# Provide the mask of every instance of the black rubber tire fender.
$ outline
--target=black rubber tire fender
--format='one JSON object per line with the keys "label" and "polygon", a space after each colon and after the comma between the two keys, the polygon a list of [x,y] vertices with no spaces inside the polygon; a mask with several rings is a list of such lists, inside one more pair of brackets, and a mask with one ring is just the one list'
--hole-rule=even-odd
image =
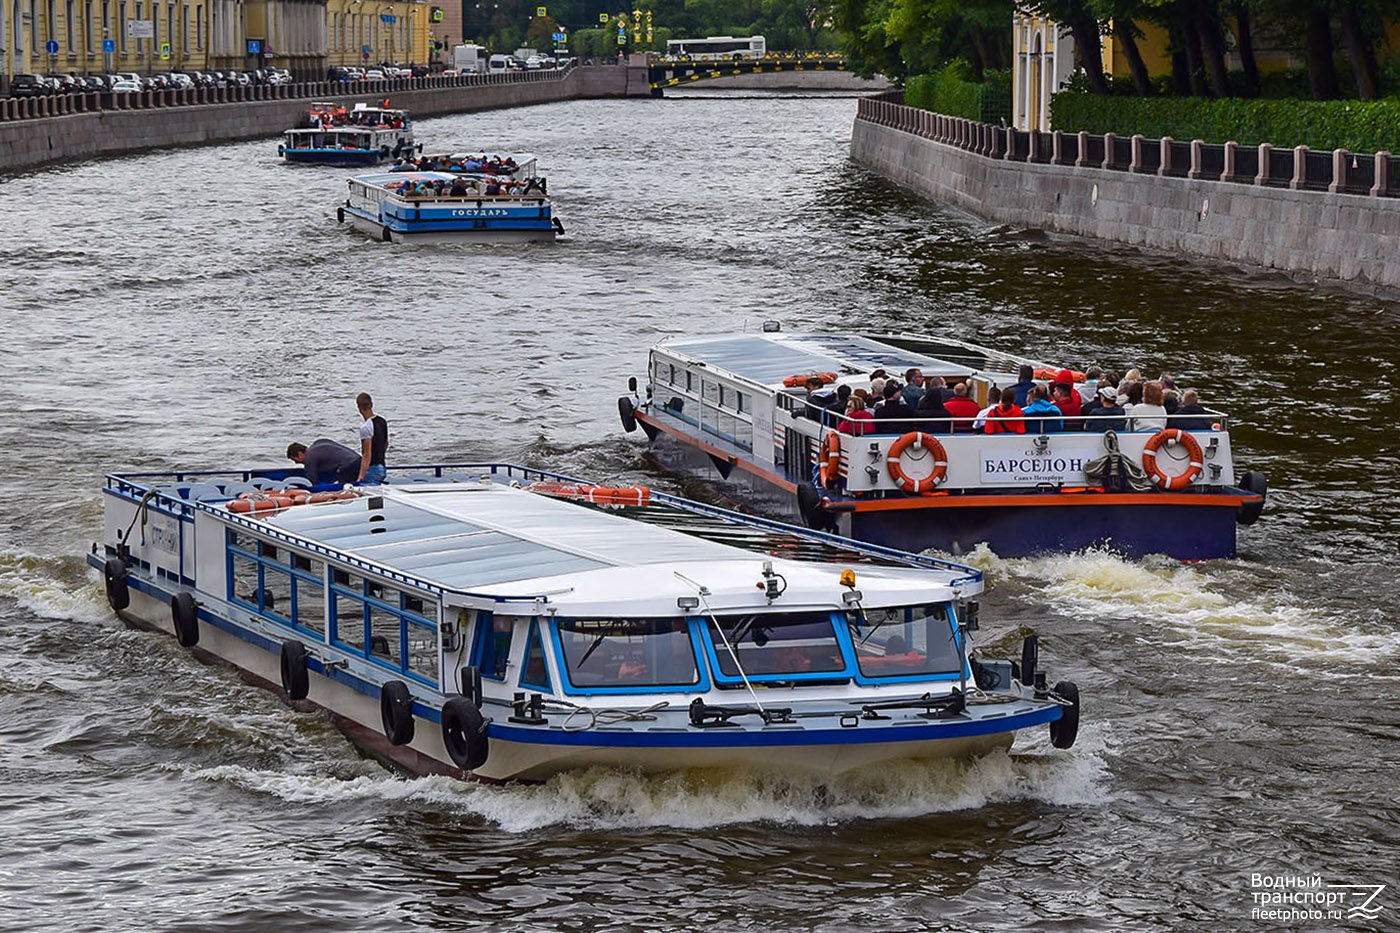
{"label": "black rubber tire fender", "polygon": [[289,700],[293,701],[305,699],[309,693],[309,679],[308,656],[305,646],[299,641],[290,639],[282,642],[280,658],[281,684]]}
{"label": "black rubber tire fender", "polygon": [[618,398],[618,407],[620,419],[624,430],[628,433],[634,432],[638,426],[632,401],[628,397],[624,396]]}
{"label": "black rubber tire fender", "polygon": [[454,764],[466,771],[471,771],[483,766],[489,755],[489,738],[487,734],[487,723],[481,711],[465,697],[453,697],[444,704],[441,714],[441,726],[444,745]]}
{"label": "black rubber tire fender", "polygon": [[1263,497],[1260,501],[1241,504],[1237,513],[1237,523],[1246,526],[1256,523],[1261,515],[1267,500],[1267,481],[1265,475],[1258,471],[1247,471],[1241,479],[1240,488],[1252,493],[1256,493]]}
{"label": "black rubber tire fender", "polygon": [[386,225],[382,227],[381,234],[381,238],[382,242],[392,242],[391,233],[389,227]]}
{"label": "black rubber tire fender", "polygon": [[1020,665],[1020,679],[1022,684],[1028,686],[1033,685],[1038,664],[1038,635],[1031,634],[1026,636],[1023,641]]}
{"label": "black rubber tire fender", "polygon": [[177,642],[183,647],[194,647],[198,642],[200,637],[198,619],[198,605],[193,595],[188,592],[180,592],[171,597],[172,622]]}
{"label": "black rubber tire fender", "polygon": [[337,221],[339,224],[343,224],[345,220],[345,215],[344,208],[337,208]]}
{"label": "black rubber tire fender", "polygon": [[805,526],[811,529],[821,530],[827,526],[826,517],[824,511],[821,507],[821,495],[813,483],[803,481],[797,484],[796,495],[799,513]]}
{"label": "black rubber tire fender", "polygon": [[1053,692],[1071,705],[1061,707],[1062,713],[1060,719],[1051,722],[1049,726],[1051,741],[1054,748],[1065,749],[1072,747],[1077,737],[1080,718],[1080,697],[1077,685],[1069,681],[1060,681],[1055,686]]}
{"label": "black rubber tire fender", "polygon": [[414,737],[415,725],[412,709],[413,699],[406,684],[402,681],[393,680],[382,684],[380,697],[381,717],[384,734],[391,744],[398,746],[408,744]]}
{"label": "black rubber tire fender", "polygon": [[117,612],[126,609],[130,603],[130,596],[126,562],[116,557],[107,560],[104,565],[104,580],[107,598],[110,606]]}

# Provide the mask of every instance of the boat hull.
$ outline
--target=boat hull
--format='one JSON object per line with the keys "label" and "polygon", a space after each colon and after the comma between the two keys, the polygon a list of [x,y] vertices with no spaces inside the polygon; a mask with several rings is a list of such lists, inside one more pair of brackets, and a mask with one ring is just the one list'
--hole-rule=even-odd
{"label": "boat hull", "polygon": [[[964,554],[982,542],[1002,557],[1028,557],[1050,552],[1070,552],[1103,546],[1132,557],[1162,554],[1189,561],[1235,557],[1237,519],[1242,501],[1252,494],[1227,487],[1220,492],[1168,494],[1158,492],[1115,494],[1045,490],[1021,493],[854,499],[833,502],[828,515],[838,533],[861,541],[914,552],[930,549]],[[639,412],[634,415],[650,439],[649,458],[658,467],[700,478],[727,500],[767,515],[799,523],[806,521],[798,504],[797,485],[812,478],[795,476],[781,466],[769,467],[695,437],[669,419]]]}
{"label": "boat hull", "polygon": [[341,207],[336,218],[356,229],[384,242],[429,244],[551,242],[557,238],[558,230],[552,225],[545,227],[520,227],[503,223],[479,227],[467,225],[457,226],[416,227],[392,221],[386,222],[348,207]]}
{"label": "boat hull", "polygon": [[376,150],[298,150],[286,149],[280,154],[287,164],[300,164],[351,167],[362,167],[379,165],[389,158]]}
{"label": "boat hull", "polygon": [[[467,781],[542,781],[558,773],[590,767],[621,767],[646,773],[662,773],[685,769],[758,769],[831,776],[892,761],[974,757],[1012,744],[1014,732],[1060,719],[1060,708],[1025,702],[998,716],[906,723],[893,727],[849,719],[839,727],[811,728],[797,723],[749,724],[705,729],[688,728],[680,708],[656,729],[614,729],[566,730],[557,716],[550,728],[512,723],[508,706],[489,702],[482,707],[488,718],[489,756],[485,765],[469,773],[453,764],[443,739],[439,709],[426,703],[414,703],[415,730],[408,745],[392,745],[383,733],[378,685],[364,681],[342,665],[322,663],[325,646],[315,645],[308,672],[309,693],[295,708],[327,710],[347,737],[372,756],[415,774],[443,774]],[[200,595],[199,640],[193,651],[200,661],[233,665],[249,683],[281,693],[281,641],[254,617],[239,620],[237,609]],[[117,614],[130,625],[176,636],[170,600],[181,590],[153,580],[134,566],[128,576],[130,603]],[[100,570],[103,560],[91,554],[89,563]],[[769,705],[782,703],[776,695]]]}

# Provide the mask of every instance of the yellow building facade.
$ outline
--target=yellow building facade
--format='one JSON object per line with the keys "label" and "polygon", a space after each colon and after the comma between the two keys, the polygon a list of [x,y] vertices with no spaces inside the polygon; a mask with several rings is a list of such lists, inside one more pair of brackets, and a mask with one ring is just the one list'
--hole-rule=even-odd
{"label": "yellow building facade", "polygon": [[0,0],[0,74],[7,78],[18,73],[97,73],[286,68],[299,78],[320,79],[329,65],[405,64],[429,61],[430,9],[426,2],[375,0]]}

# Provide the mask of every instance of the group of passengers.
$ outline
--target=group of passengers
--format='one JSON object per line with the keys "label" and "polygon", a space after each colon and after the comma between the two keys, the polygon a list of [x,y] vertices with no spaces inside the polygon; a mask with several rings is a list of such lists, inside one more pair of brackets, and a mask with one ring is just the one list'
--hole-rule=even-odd
{"label": "group of passengers", "polygon": [[474,178],[459,177],[450,180],[441,178],[416,180],[408,179],[398,183],[389,183],[387,187],[408,198],[445,197],[479,198],[484,197],[519,197],[528,195],[533,190],[542,190],[543,178],[524,180],[488,178],[479,180]]}
{"label": "group of passengers", "polygon": [[807,414],[842,433],[858,436],[870,434],[899,434],[915,431],[930,433],[1040,434],[1067,431],[1157,431],[1169,426],[1194,431],[1211,429],[1211,413],[1201,404],[1196,389],[1178,390],[1172,374],[1164,373],[1156,380],[1145,380],[1136,367],[1121,376],[1094,366],[1082,375],[1063,369],[1038,381],[1033,366],[1021,366],[1017,383],[1002,389],[991,386],[986,407],[978,404],[965,381],[949,387],[942,376],[925,376],[917,367],[905,371],[903,384],[881,369],[872,371],[868,390],[844,384],[832,388],[820,376],[806,379]]}
{"label": "group of passengers", "polygon": [[501,176],[511,176],[518,170],[519,166],[512,157],[502,158],[496,155],[488,157],[484,154],[455,157],[445,155],[434,156],[424,155],[417,159],[409,158],[399,158],[389,170],[398,172],[427,171],[457,172]]}
{"label": "group of passengers", "polygon": [[374,126],[401,129],[406,126],[405,115],[399,111],[387,111],[359,109],[347,111],[343,106],[329,109],[312,111],[309,116],[312,126],[325,130],[345,126]]}

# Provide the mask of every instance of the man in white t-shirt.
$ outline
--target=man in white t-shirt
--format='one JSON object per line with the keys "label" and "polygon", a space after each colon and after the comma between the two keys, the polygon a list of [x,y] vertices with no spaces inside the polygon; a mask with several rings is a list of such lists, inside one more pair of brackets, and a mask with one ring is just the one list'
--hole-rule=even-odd
{"label": "man in white t-shirt", "polygon": [[355,399],[359,413],[364,420],[359,430],[361,450],[358,484],[378,485],[386,482],[386,470],[385,461],[388,444],[388,430],[386,420],[374,413],[372,400],[370,394],[361,392]]}

